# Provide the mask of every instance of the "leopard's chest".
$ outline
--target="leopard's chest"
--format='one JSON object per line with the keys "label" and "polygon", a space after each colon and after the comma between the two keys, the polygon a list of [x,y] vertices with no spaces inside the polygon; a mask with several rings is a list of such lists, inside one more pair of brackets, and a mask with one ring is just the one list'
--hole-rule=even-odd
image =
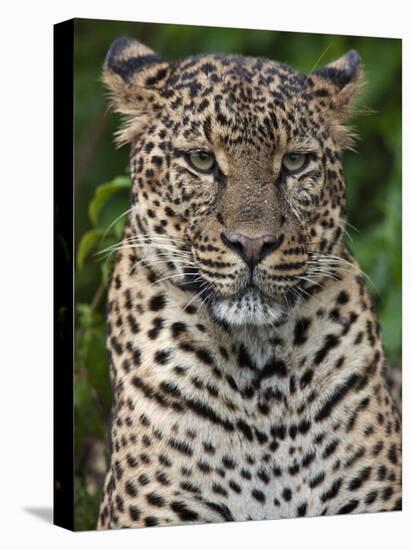
{"label": "leopard's chest", "polygon": [[[209,363],[210,356],[200,354],[204,361],[189,362],[194,354],[186,351],[175,354],[160,378],[157,370],[157,378],[133,375],[123,387],[121,400],[134,410],[127,411],[129,419],[119,430],[120,441],[122,434],[133,435],[132,454],[139,463],[138,470],[150,478],[167,480],[167,486],[160,485],[159,490],[191,502],[203,517],[218,520],[205,503],[225,504],[235,520],[259,519],[305,515],[319,515],[332,504],[335,512],[340,501],[337,479],[342,486],[346,442],[335,431],[340,429],[335,416],[321,421],[316,420],[319,408],[312,385],[299,384],[299,377],[291,384],[291,375],[271,376],[256,382],[256,373],[234,377],[227,363],[225,372],[222,364]],[[217,368],[222,372],[218,375],[213,371]],[[124,455],[122,447],[119,454]]]}

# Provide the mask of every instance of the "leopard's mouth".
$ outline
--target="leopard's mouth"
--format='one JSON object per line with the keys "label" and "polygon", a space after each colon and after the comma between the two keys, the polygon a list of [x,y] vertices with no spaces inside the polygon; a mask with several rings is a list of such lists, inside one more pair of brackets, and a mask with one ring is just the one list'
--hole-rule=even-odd
{"label": "leopard's mouth", "polygon": [[238,289],[231,294],[222,295],[213,285],[205,279],[200,272],[186,276],[185,289],[189,289],[196,294],[199,300],[209,311],[215,319],[230,326],[237,326],[248,325],[261,326],[276,325],[284,320],[293,304],[294,296],[289,293],[287,287],[280,287],[274,295],[266,292],[264,288],[250,278]]}
{"label": "leopard's mouth", "polygon": [[276,299],[266,294],[254,284],[248,284],[239,291],[228,296],[222,296],[217,293],[211,288],[203,287],[203,294],[201,298],[214,318],[221,322],[231,326],[253,325],[258,326],[272,325],[277,323],[285,317],[287,310],[281,297]]}
{"label": "leopard's mouth", "polygon": [[272,325],[277,323],[283,319],[286,313],[286,309],[282,303],[267,295],[255,285],[250,284],[232,296],[213,300],[210,305],[210,309],[212,313],[218,320],[226,323],[232,326],[251,325],[257,326]]}

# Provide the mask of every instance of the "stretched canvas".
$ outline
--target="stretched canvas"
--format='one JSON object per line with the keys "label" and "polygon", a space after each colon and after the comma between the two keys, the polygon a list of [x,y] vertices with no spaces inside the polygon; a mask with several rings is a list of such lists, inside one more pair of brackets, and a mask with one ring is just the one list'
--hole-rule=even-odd
{"label": "stretched canvas", "polygon": [[55,25],[55,523],[74,530],[112,529],[278,519],[401,510],[401,40],[395,39],[114,21],[76,19]]}

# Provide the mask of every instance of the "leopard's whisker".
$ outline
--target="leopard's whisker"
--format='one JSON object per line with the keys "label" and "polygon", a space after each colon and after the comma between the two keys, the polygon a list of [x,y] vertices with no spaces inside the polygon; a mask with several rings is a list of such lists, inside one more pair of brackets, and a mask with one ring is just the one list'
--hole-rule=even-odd
{"label": "leopard's whisker", "polygon": [[[183,274],[175,274],[165,277],[158,279],[149,285],[149,286],[153,286],[163,281],[179,277],[184,277],[187,275],[198,275],[198,272],[186,272]],[[194,282],[195,281],[191,281],[187,283],[189,284]]]}
{"label": "leopard's whisker", "polygon": [[360,233],[360,230],[355,226],[349,222],[350,221],[345,220],[345,223],[348,227],[357,232]]}
{"label": "leopard's whisker", "polygon": [[296,276],[297,279],[302,280],[308,282],[313,285],[318,286],[321,288],[323,288],[321,284],[307,277],[303,276]]}
{"label": "leopard's whisker", "polygon": [[193,295],[193,296],[189,301],[184,307],[182,311],[186,311],[187,308],[191,305],[193,301],[200,297],[207,289],[208,291],[208,286],[206,286],[206,287],[197,293]]}
{"label": "leopard's whisker", "polygon": [[315,266],[310,266],[306,273],[308,276],[317,275],[323,275],[321,274],[337,277],[337,273],[331,268]]}
{"label": "leopard's whisker", "polygon": [[156,235],[148,233],[135,233],[134,236],[137,237],[145,238],[150,239],[156,238],[157,239],[171,239],[183,241],[186,239],[172,235],[164,235],[156,234]]}
{"label": "leopard's whisker", "polygon": [[[96,255],[102,254],[108,251],[112,252],[116,250],[137,249],[147,248],[146,244],[135,243],[133,244],[128,244],[124,245],[124,244],[112,246],[102,250],[96,253]],[[179,249],[173,248],[175,247],[169,246],[160,245],[158,246],[154,246],[154,248],[162,251],[175,252]],[[180,251],[177,252],[183,256],[188,255],[186,256],[191,256],[190,254],[179,250]]]}
{"label": "leopard's whisker", "polygon": [[111,229],[121,218],[130,213],[135,209],[135,205],[132,205],[131,207],[121,214],[113,221],[110,224],[106,229],[101,238],[100,242],[102,242]]}
{"label": "leopard's whisker", "polygon": [[[142,258],[135,263],[131,269],[130,273],[136,269],[140,264],[145,263],[149,268],[156,265],[163,264],[167,265],[170,261],[170,259],[160,259],[155,261],[151,261],[147,258]],[[173,262],[177,265],[179,265],[184,268],[187,267],[196,267],[197,269],[197,265],[191,262],[187,262],[184,260],[173,260]]]}

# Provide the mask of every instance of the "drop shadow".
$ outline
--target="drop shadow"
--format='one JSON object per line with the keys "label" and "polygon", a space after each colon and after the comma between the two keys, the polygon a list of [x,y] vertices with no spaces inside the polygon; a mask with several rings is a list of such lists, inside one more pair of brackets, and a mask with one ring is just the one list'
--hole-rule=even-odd
{"label": "drop shadow", "polygon": [[27,513],[32,515],[49,524],[53,524],[53,508],[51,507],[38,507],[33,506],[29,507],[24,507],[23,510]]}

